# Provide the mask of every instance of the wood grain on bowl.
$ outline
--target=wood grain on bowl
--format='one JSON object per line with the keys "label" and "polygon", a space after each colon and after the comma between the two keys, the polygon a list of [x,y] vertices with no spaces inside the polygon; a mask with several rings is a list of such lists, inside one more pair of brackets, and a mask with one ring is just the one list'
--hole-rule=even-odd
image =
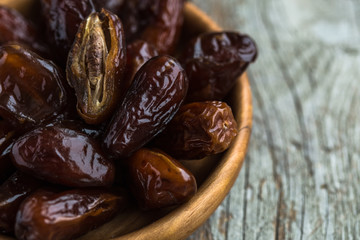
{"label": "wood grain on bowl", "polygon": [[[206,221],[224,199],[235,181],[242,166],[247,149],[250,137],[252,124],[252,103],[250,86],[247,75],[243,74],[237,81],[237,83],[231,93],[230,102],[239,126],[239,133],[232,145],[225,153],[217,156],[210,161],[196,162],[192,163],[188,161],[186,164],[202,182],[196,195],[186,203],[172,210],[167,210],[147,212],[138,211],[135,206],[129,206],[127,210],[108,223],[99,228],[92,231],[79,239],[87,240],[108,239],[113,238],[117,240],[128,240],[135,239],[140,240],[154,239],[155,235],[157,240],[174,239],[183,239],[187,237]],[[187,2],[185,8],[185,26],[190,36],[197,33],[212,31],[219,31],[221,28],[193,4]],[[18,8],[22,6],[14,4],[15,0],[0,0],[0,4],[10,4]],[[12,239],[0,236],[0,239]],[[25,1],[28,5],[30,0]]]}

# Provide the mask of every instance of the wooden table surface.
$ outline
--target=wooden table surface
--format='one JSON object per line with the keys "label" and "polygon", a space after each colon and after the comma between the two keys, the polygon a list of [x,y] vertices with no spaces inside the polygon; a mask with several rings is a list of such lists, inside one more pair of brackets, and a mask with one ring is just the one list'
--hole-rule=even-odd
{"label": "wooden table surface", "polygon": [[360,55],[360,2],[353,0],[208,0],[193,0],[193,2],[206,12],[225,29],[236,30],[250,35],[256,40],[259,50],[258,60],[248,71],[252,88],[254,108],[252,139],[244,165],[237,180],[230,193],[210,219],[187,240],[290,239],[360,239]]}

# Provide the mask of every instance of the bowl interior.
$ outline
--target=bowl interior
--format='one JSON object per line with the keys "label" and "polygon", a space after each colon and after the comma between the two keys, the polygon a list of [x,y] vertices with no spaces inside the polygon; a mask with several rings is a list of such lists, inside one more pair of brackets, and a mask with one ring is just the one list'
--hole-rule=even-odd
{"label": "bowl interior", "polygon": [[[79,238],[83,240],[100,240],[114,238],[118,240],[133,239],[153,239],[155,235],[157,239],[183,239],[187,237],[208,219],[228,193],[234,182],[241,168],[245,155],[250,136],[252,123],[252,113],[251,92],[247,76],[248,75],[244,74],[237,80],[237,83],[230,94],[227,99],[228,104],[232,107],[234,114],[239,126],[239,133],[232,145],[225,153],[203,159],[196,161],[183,161],[182,163],[194,173],[199,184],[199,189],[196,195],[188,202],[175,208],[158,211],[143,212],[137,209],[135,205],[129,205],[126,210],[117,216],[111,221],[100,227]],[[180,50],[191,37],[203,32],[214,31],[219,31],[222,29],[206,15],[191,3],[186,2],[185,7],[185,19],[184,30],[179,45]],[[0,0],[0,4],[10,5],[19,9],[25,13],[32,5],[30,0],[22,1],[6,0]],[[4,236],[0,235],[0,239],[13,239]]]}

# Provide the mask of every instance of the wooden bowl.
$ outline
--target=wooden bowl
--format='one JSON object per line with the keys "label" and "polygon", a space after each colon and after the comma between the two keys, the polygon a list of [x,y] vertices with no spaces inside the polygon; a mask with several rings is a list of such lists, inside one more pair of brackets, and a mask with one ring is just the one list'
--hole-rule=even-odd
{"label": "wooden bowl", "polygon": [[[170,239],[174,240],[186,238],[205,222],[216,209],[227,195],[235,181],[242,166],[246,152],[250,137],[252,124],[252,104],[250,87],[247,75],[243,74],[238,80],[228,99],[239,125],[239,133],[232,145],[224,154],[198,161],[189,161],[183,162],[195,175],[200,185],[198,191],[195,196],[186,203],[173,209],[160,211],[144,212],[137,210],[136,206],[130,206],[113,220],[99,228],[92,231],[80,238],[83,240],[102,240],[106,239],[127,240],[147,240],[151,239],[164,240]],[[222,29],[215,23],[204,13],[191,3],[187,2],[185,6],[185,24],[184,29],[187,29],[183,39],[198,33],[212,31],[218,31]],[[29,0],[0,0],[0,4],[6,4],[14,6],[25,14],[31,5]],[[0,235],[0,239],[14,239],[11,238]]]}

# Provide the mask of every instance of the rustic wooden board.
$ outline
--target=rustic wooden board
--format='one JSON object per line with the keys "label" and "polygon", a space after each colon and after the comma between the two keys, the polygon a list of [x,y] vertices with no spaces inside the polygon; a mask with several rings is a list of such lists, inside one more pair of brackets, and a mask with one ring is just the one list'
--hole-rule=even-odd
{"label": "rustic wooden board", "polygon": [[259,45],[259,59],[248,71],[252,87],[254,116],[252,138],[243,169],[230,193],[210,219],[187,240],[194,240],[282,239],[358,239],[360,235],[360,110],[360,20],[358,16],[360,12],[360,3],[354,0],[290,0],[228,0],[224,1],[212,0],[193,0],[193,2],[206,12],[225,29],[236,30],[250,34]]}

